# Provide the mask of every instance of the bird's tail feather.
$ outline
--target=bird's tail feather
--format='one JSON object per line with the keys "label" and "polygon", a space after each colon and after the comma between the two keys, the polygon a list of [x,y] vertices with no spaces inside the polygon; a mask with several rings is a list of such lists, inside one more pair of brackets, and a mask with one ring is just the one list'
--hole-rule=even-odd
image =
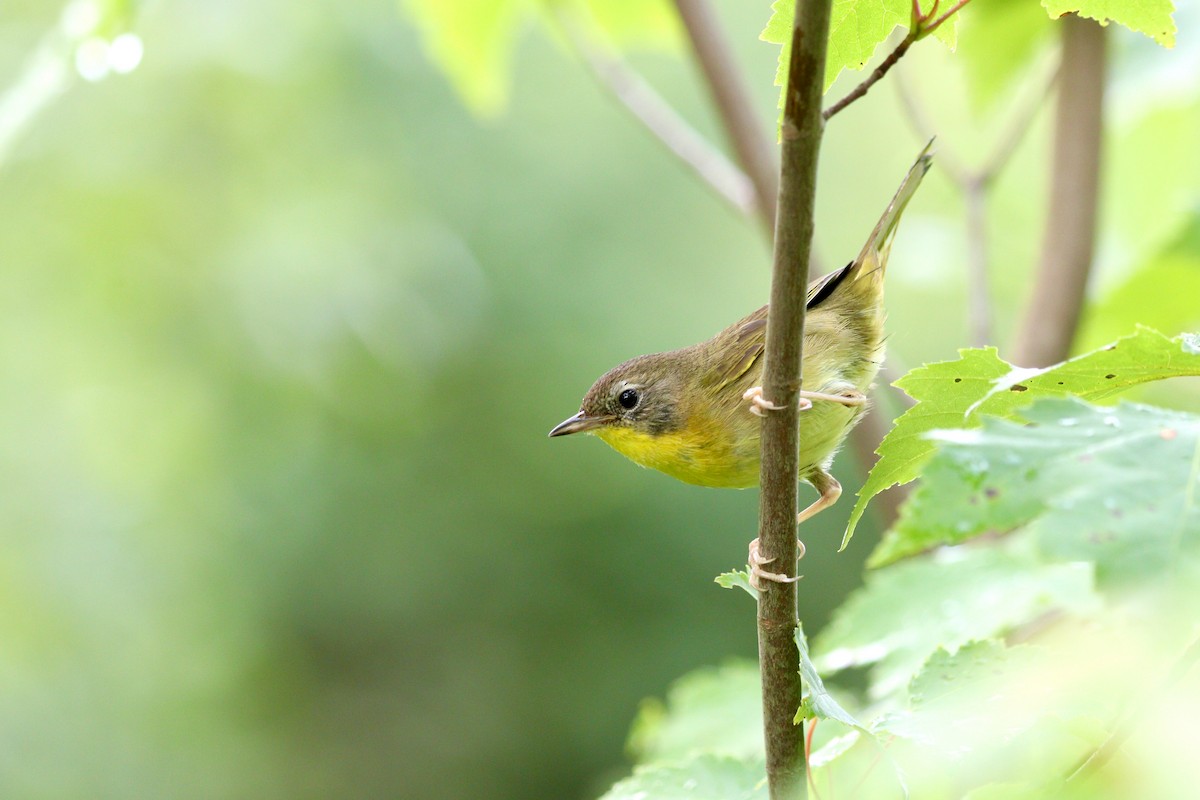
{"label": "bird's tail feather", "polygon": [[889,205],[877,224],[855,263],[860,266],[867,266],[867,271],[885,267],[890,244],[900,218],[906,206],[913,196],[932,163],[932,147],[935,140],[931,139],[919,155],[907,174]]}

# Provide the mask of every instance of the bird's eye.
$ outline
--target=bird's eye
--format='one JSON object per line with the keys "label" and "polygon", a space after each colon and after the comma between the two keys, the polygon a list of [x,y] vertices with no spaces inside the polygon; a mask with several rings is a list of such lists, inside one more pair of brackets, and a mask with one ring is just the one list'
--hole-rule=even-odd
{"label": "bird's eye", "polygon": [[622,391],[618,397],[619,404],[626,410],[631,410],[636,407],[640,399],[637,391],[630,388]]}

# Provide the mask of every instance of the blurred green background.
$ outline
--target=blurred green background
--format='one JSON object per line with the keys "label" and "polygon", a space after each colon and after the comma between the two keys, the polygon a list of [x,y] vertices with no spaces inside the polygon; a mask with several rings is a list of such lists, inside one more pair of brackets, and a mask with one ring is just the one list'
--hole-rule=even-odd
{"label": "blurred green background", "polygon": [[[0,796],[27,798],[243,797],[580,798],[596,795],[626,770],[622,742],[640,701],[693,667],[756,654],[753,606],[711,583],[715,574],[742,564],[756,524],[757,493],[702,490],[632,466],[596,441],[545,439],[599,373],[628,356],[696,342],[765,301],[770,254],[759,229],[717,201],[603,93],[562,43],[531,18],[517,28],[509,105],[487,119],[472,115],[425,53],[414,19],[392,1],[88,3],[140,37],[145,57],[131,73],[86,82],[62,43],[61,5],[27,0],[6,5],[0,24],[0,278],[0,454]],[[1194,44],[1170,53],[1118,32],[1097,297],[1124,283],[1187,224],[1199,182]],[[889,271],[891,349],[898,367],[949,356],[966,343],[961,199],[936,171],[908,213]],[[901,120],[894,91],[883,85],[832,123],[823,148],[818,218],[820,254],[831,267],[852,257],[922,142]],[[1043,113],[996,188],[991,225],[999,344],[1008,341],[1041,233],[1047,118]],[[962,161],[983,158],[1007,104],[972,111],[966,73],[939,44],[917,47],[904,67]],[[834,553],[851,504],[845,501],[811,525],[800,600],[813,631],[853,586],[878,530],[870,519],[846,554]],[[775,48],[757,41],[768,7],[729,2],[720,9],[765,121],[773,120]],[[706,134],[720,138],[685,51],[633,52],[630,60]],[[837,465],[849,496],[862,479],[849,453]],[[1194,308],[1178,306],[1163,332],[1197,322]]]}

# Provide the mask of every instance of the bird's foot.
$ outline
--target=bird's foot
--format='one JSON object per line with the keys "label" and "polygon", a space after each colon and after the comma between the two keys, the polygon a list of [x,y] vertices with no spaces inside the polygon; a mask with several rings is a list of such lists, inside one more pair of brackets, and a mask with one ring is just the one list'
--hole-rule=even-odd
{"label": "bird's foot", "polygon": [[802,391],[799,393],[801,398],[809,401],[811,406],[811,400],[821,400],[833,402],[848,406],[855,407],[860,406],[866,403],[867,399],[866,395],[859,391],[851,389],[839,394],[826,394],[828,393]]}
{"label": "bird's foot", "polygon": [[[763,397],[763,390],[761,386],[751,388],[744,393],[743,399],[748,400],[750,404],[750,412],[763,418],[768,411],[781,410],[785,407],[778,405]],[[802,392],[798,402],[800,412],[812,408],[812,401],[803,395],[807,394]]]}
{"label": "bird's foot", "polygon": [[[749,545],[748,561],[750,568],[750,583],[753,588],[762,592],[764,588],[761,581],[765,580],[780,583],[794,583],[800,580],[802,576],[787,576],[786,574],[769,572],[761,569],[762,565],[772,563],[776,558],[765,558],[760,552],[759,539],[755,538]],[[802,542],[797,540],[798,551],[797,559],[802,558],[805,552],[805,548]]]}

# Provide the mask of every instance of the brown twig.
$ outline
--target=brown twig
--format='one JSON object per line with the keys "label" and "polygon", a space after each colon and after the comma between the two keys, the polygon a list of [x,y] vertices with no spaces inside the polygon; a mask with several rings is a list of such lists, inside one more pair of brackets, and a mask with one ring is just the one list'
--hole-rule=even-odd
{"label": "brown twig", "polygon": [[716,21],[714,12],[707,0],[675,0],[676,7],[689,37],[694,52],[740,166],[753,184],[757,212],[767,231],[773,230],[778,190],[777,172],[769,138],[749,100],[750,94],[746,90],[737,65]]}
{"label": "brown twig", "polygon": [[[932,22],[922,27],[926,34],[931,33],[939,27],[951,17],[965,6],[971,0],[960,0],[954,6]],[[938,4],[935,0],[934,6],[930,13],[930,17],[937,11]]]}
{"label": "brown twig", "polygon": [[912,8],[908,33],[885,59],[873,70],[871,74],[846,95],[823,112],[823,117],[826,121],[852,103],[864,96],[872,86],[884,77],[887,73],[905,54],[912,44],[933,32],[967,4],[971,0],[960,0],[949,10],[940,16],[936,16],[941,0],[935,0],[929,12],[923,12],[918,0],[912,0]]}
{"label": "brown twig", "polygon": [[[832,0],[797,0],[781,132],[781,179],[775,230],[775,243],[763,382],[764,397],[783,407],[763,419],[759,538],[761,554],[774,558],[771,569],[795,576],[797,553],[796,526],[799,434],[798,408],[809,257],[813,234],[817,160],[823,126],[820,107]],[[768,784],[771,800],[802,797],[806,788],[802,727],[792,722],[801,699],[799,655],[794,639],[797,622],[797,597],[795,583],[773,583],[760,593],[758,623]]]}
{"label": "brown twig", "polygon": [[564,3],[556,6],[558,20],[568,39],[598,82],[606,89],[665,146],[721,197],[741,213],[748,216],[758,211],[754,187],[748,177],[700,134],[624,61],[598,44],[587,35],[572,9]]}
{"label": "brown twig", "polygon": [[919,28],[913,28],[909,32],[889,55],[873,70],[871,74],[840,100],[826,109],[822,114],[824,120],[828,120],[855,101],[864,96],[874,84],[883,78],[886,74],[903,56],[912,44],[920,38]]}
{"label": "brown twig", "polygon": [[986,346],[991,342],[993,329],[993,305],[989,283],[987,217],[987,185],[982,176],[973,176],[962,185],[967,213],[968,285],[967,307],[971,344],[976,347]]}
{"label": "brown twig", "polygon": [[1015,114],[1006,130],[998,139],[990,157],[986,159],[976,174],[986,185],[993,181],[1008,162],[1030,128],[1037,114],[1057,84],[1061,70],[1061,59],[1041,86]]}
{"label": "brown twig", "polygon": [[1098,203],[1106,55],[1105,29],[1094,21],[1069,14],[1061,20],[1062,54],[1057,97],[1051,183],[1046,232],[1031,297],[1012,352],[1012,361],[1022,366],[1039,367],[1062,361],[1069,355],[1079,319],[1093,259]]}

